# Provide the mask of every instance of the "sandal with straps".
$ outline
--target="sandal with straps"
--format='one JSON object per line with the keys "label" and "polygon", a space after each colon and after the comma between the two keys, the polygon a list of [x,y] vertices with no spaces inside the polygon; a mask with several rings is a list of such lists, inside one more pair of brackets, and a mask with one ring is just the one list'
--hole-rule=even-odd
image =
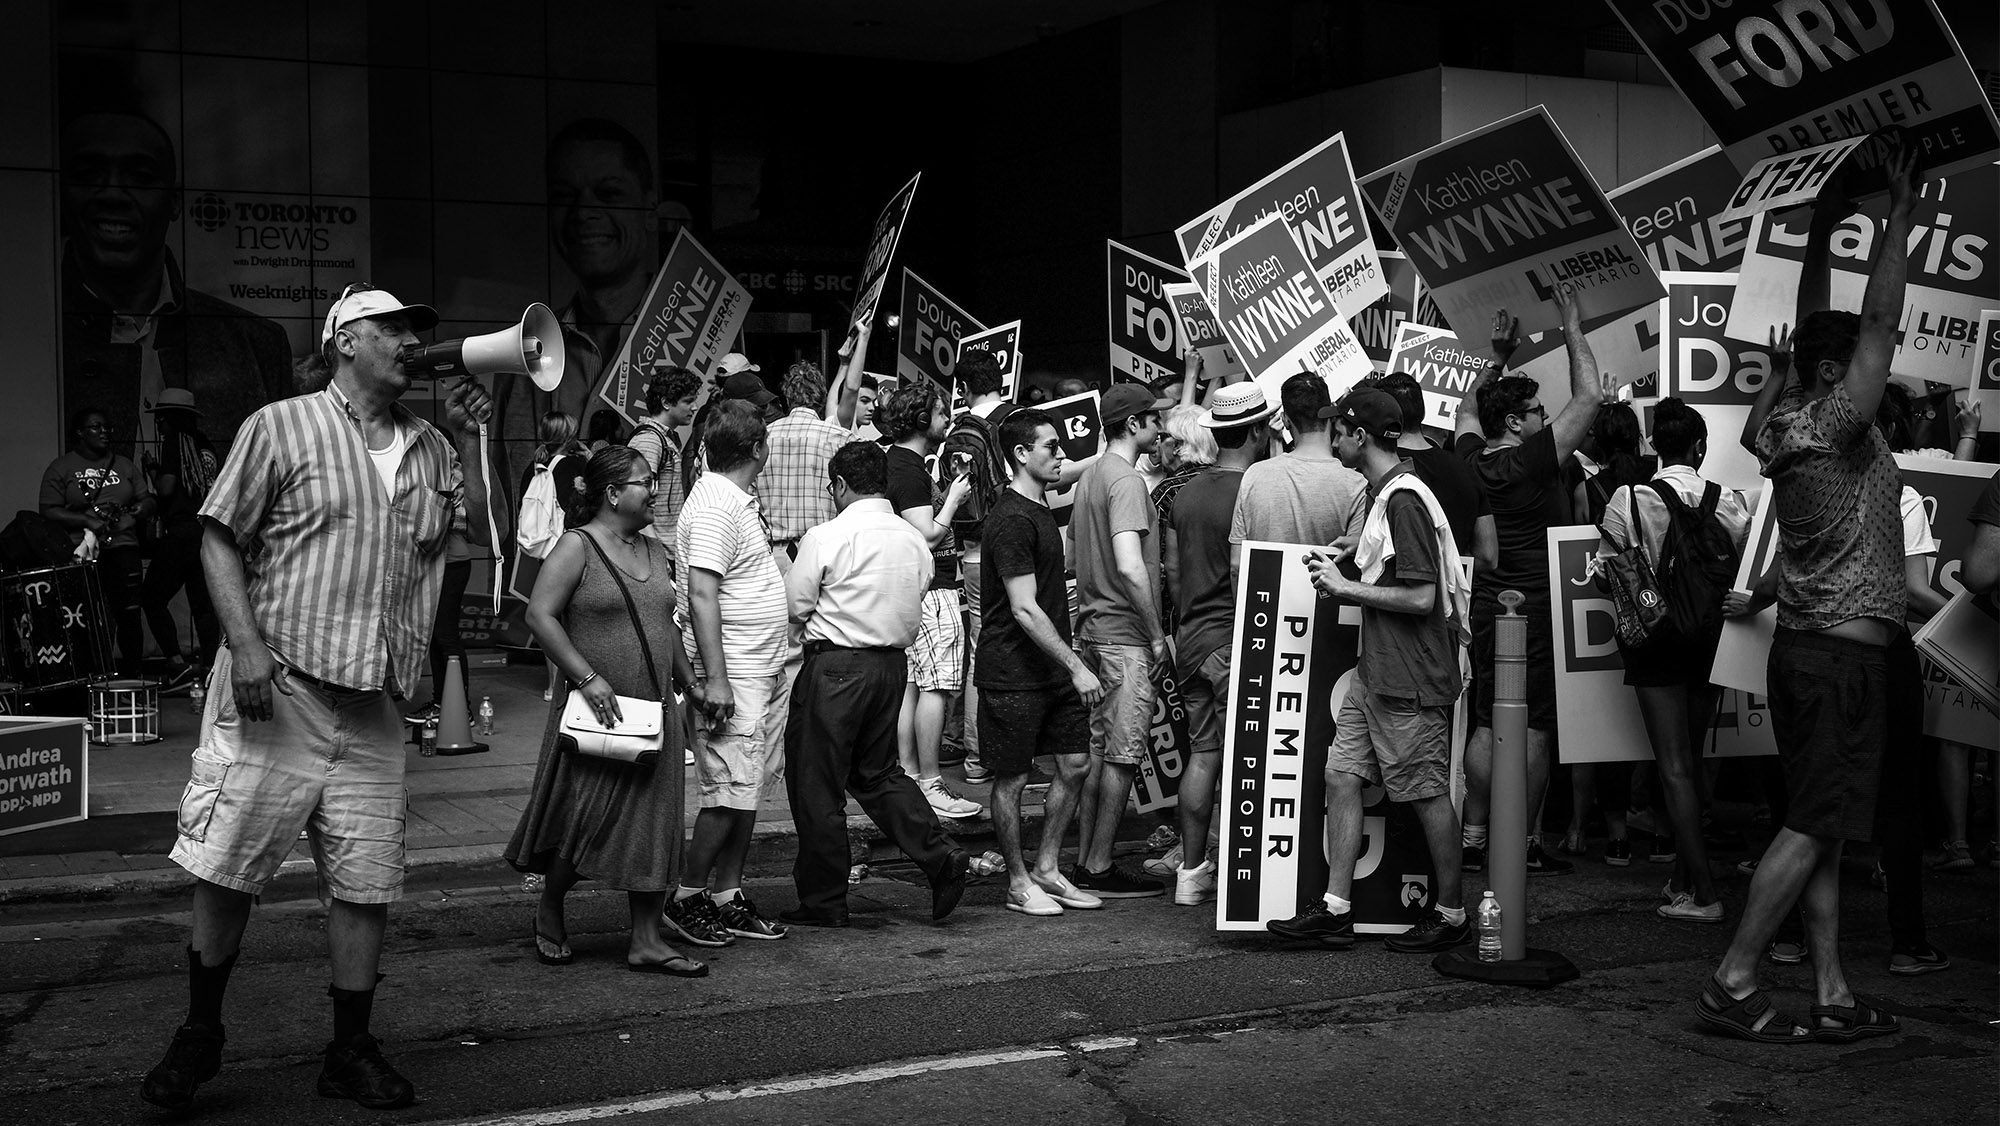
{"label": "sandal with straps", "polygon": [[1816,1039],[1813,1030],[1803,1027],[1778,1010],[1763,990],[1754,990],[1744,998],[1733,998],[1719,981],[1712,977],[1697,1002],[1697,1016],[1703,1021],[1740,1038],[1762,1043],[1805,1043]]}
{"label": "sandal with straps", "polygon": [[537,960],[542,964],[553,966],[569,966],[574,960],[573,952],[566,942],[558,942],[544,935],[537,929],[534,934]]}
{"label": "sandal with straps", "polygon": [[1808,1010],[1813,1021],[1837,1021],[1835,1026],[1817,1025],[1813,1030],[1813,1038],[1822,1042],[1846,1043],[1870,1037],[1890,1035],[1901,1031],[1900,1021],[1894,1016],[1880,1011],[1858,1000],[1853,1004],[1844,1006],[1815,1004]]}

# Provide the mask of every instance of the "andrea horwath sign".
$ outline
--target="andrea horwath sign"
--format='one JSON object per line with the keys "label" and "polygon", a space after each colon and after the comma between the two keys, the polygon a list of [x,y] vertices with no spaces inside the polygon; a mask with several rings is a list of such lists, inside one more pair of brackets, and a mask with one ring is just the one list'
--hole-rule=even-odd
{"label": "andrea horwath sign", "polygon": [[1625,225],[1541,105],[1439,145],[1362,179],[1361,186],[1423,279],[1450,327],[1464,340],[1480,340],[1489,332],[1494,309],[1503,307],[1519,318],[1523,334],[1559,327],[1560,317],[1553,301],[1558,291],[1573,291],[1586,321],[1629,310],[1664,296],[1660,281]]}
{"label": "andrea horwath sign", "polygon": [[[1875,132],[1892,125],[1905,129],[1927,175],[1944,175],[1992,160],[2000,145],[2000,130],[1988,100],[1933,3],[1922,0],[1609,0],[1609,4],[1715,133],[1736,167],[1745,172],[1765,157]],[[1865,195],[1886,186],[1878,165],[1854,190]]]}

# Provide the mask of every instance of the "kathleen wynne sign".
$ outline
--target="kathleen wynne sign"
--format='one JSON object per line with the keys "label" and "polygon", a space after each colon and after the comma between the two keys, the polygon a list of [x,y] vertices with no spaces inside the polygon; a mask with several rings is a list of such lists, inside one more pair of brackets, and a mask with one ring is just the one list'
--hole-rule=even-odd
{"label": "kathleen wynne sign", "polygon": [[1493,310],[1504,307],[1520,319],[1523,334],[1559,327],[1560,317],[1553,300],[1559,290],[1573,292],[1586,322],[1657,301],[1665,290],[1623,222],[1541,105],[1441,144],[1363,178],[1361,186],[1431,291],[1450,328],[1463,340],[1479,340],[1489,332]]}
{"label": "kathleen wynne sign", "polygon": [[1336,397],[1375,369],[1337,306],[1318,279],[1281,215],[1271,214],[1242,233],[1222,243],[1192,264],[1196,282],[1217,314],[1238,357],[1263,387],[1268,399],[1279,402],[1283,381],[1302,370],[1320,374]]}
{"label": "kathleen wynne sign", "polygon": [[1181,227],[1175,233],[1184,258],[1189,264],[1269,215],[1280,215],[1296,238],[1322,284],[1342,310],[1359,310],[1386,295],[1388,288],[1357,188],[1344,134],[1337,133],[1309,151]]}
{"label": "kathleen wynne sign", "polygon": [[[1941,15],[1930,0],[1607,0],[1618,15],[1719,138],[1737,169],[1747,171],[1765,157],[1901,126],[1916,147],[1927,175],[1942,175],[1991,161],[2000,149],[2000,123]],[[1885,186],[1879,167],[1853,190],[1864,196]]]}
{"label": "kathleen wynne sign", "polygon": [[642,396],[651,372],[657,364],[680,365],[705,376],[736,339],[752,302],[749,291],[684,229],[679,232],[644,301],[634,325],[599,385],[598,396],[634,423],[644,415]]}

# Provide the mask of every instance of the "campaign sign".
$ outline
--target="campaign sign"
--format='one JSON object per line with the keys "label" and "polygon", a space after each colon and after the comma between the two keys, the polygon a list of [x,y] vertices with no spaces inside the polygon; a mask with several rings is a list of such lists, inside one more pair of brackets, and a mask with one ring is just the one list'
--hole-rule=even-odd
{"label": "campaign sign", "polygon": [[[1055,422],[1066,463],[1081,463],[1097,456],[1102,450],[1104,434],[1100,411],[1100,391],[1094,389],[1046,403],[1036,408],[1050,415]],[[1066,530],[1072,514],[1076,481],[1050,489],[1044,495],[1057,526]]]}
{"label": "campaign sign", "polygon": [[1980,315],[1970,400],[1981,405],[1981,431],[1987,433],[2000,431],[2000,310],[1983,310]]}
{"label": "campaign sign", "polygon": [[941,388],[952,388],[958,347],[964,336],[983,330],[987,327],[906,267],[903,272],[897,345],[897,378],[905,382],[919,378],[926,379]]}
{"label": "campaign sign", "polygon": [[1174,661],[1155,663],[1151,679],[1155,694],[1146,756],[1134,774],[1132,791],[1137,811],[1144,812],[1177,806],[1179,785],[1191,747],[1187,709],[1174,674]]}
{"label": "campaign sign", "polygon": [[730,348],[741,329],[751,303],[749,291],[683,228],[677,235],[615,359],[607,367],[597,395],[634,425],[645,415],[643,400],[645,386],[656,365],[681,366],[705,375]]}
{"label": "campaign sign", "polygon": [[1913,642],[1928,664],[1942,675],[1937,679],[1969,690],[1987,710],[2000,707],[2000,628],[1989,599],[1976,597],[1963,589],[1914,634]]}
{"label": "campaign sign", "polygon": [[1399,327],[1388,371],[1408,373],[1416,378],[1422,389],[1425,406],[1424,425],[1450,430],[1455,426],[1459,405],[1483,373],[1488,357],[1463,348],[1456,337],[1447,330],[1405,322]]}
{"label": "campaign sign", "polygon": [[1341,309],[1360,309],[1379,299],[1388,289],[1359,194],[1343,134],[1337,134],[1177,230],[1177,238],[1185,260],[1190,264],[1268,216],[1278,215],[1293,233],[1322,286]]}
{"label": "campaign sign", "polygon": [[1733,271],[1739,267],[1750,224],[1745,219],[1727,220],[1717,217],[1739,184],[1740,174],[1719,147],[1712,147],[1633,181],[1607,194],[1645,255],[1657,271],[1676,270]]}
{"label": "campaign sign", "polygon": [[1219,323],[1197,285],[1188,283],[1170,283],[1163,287],[1175,315],[1182,349],[1201,352],[1203,361],[1203,380],[1211,381],[1246,372],[1237,360]]}
{"label": "campaign sign", "polygon": [[83,718],[0,716],[0,836],[85,820],[88,815],[88,736]]}
{"label": "campaign sign", "polygon": [[1756,458],[1737,441],[1758,394],[1773,373],[1770,340],[1747,341],[1733,338],[1727,331],[1736,290],[1735,274],[1669,272],[1664,275],[1669,291],[1662,331],[1663,395],[1681,397],[1703,415],[1709,429],[1708,454],[1701,467],[1702,475],[1727,487],[1743,490],[1761,489],[1766,485]]}
{"label": "campaign sign", "polygon": [[[1601,372],[1613,376],[1619,387],[1630,387],[1635,400],[1650,401],[1660,396],[1659,384],[1661,302],[1657,302],[1585,325],[1585,338]],[[1535,379],[1541,387],[1540,401],[1553,418],[1567,403],[1571,394],[1568,354],[1562,333],[1553,331],[1537,334],[1525,341],[1509,360],[1508,373]]]}
{"label": "campaign sign", "polygon": [[[1272,920],[1288,919],[1324,890],[1329,866],[1324,847],[1326,808],[1325,763],[1339,709],[1352,680],[1360,638],[1358,607],[1318,595],[1310,580],[1303,545],[1250,541],[1242,543],[1233,639],[1234,658],[1225,732],[1218,865],[1217,929],[1227,931],[1260,931]],[[1355,928],[1360,933],[1396,934],[1421,920],[1435,901],[1434,871],[1420,825],[1407,805],[1388,802],[1379,786],[1365,788],[1363,838],[1351,895]]]}
{"label": "campaign sign", "polygon": [[1123,379],[1151,384],[1163,378],[1182,375],[1175,311],[1165,289],[1168,284],[1188,282],[1185,271],[1108,239],[1106,243],[1110,360],[1114,380]]}
{"label": "campaign sign", "polygon": [[[1762,696],[1768,693],[1767,661],[1769,646],[1775,630],[1776,608],[1767,607],[1755,615],[1726,619],[1709,679],[1713,684]],[[1751,521],[1733,590],[1749,593],[1768,583],[1775,583],[1779,541],[1770,488],[1766,487],[1751,506]]]}
{"label": "campaign sign", "polygon": [[[1907,277],[1898,348],[1890,363],[1893,374],[1968,388],[1981,311],[2000,305],[2000,167],[1986,165],[1959,175],[1922,183],[1909,230]],[[1758,215],[1745,254],[1729,330],[1736,339],[1765,340],[1772,325],[1793,323],[1810,219],[1806,212]],[[1832,233],[1828,250],[1831,269],[1830,308],[1858,312],[1882,229],[1886,226],[1886,201],[1878,201],[1842,220]]]}
{"label": "campaign sign", "polygon": [[873,320],[887,279],[892,259],[911,206],[921,175],[920,171],[895,194],[876,219],[856,290],[857,298],[850,324],[850,328]]}
{"label": "campaign sign", "polygon": [[[1561,730],[1589,732],[1589,738],[1563,740],[1558,752],[1562,763],[1651,761],[1653,753],[1634,690],[1624,683],[1624,663],[1616,642],[1616,613],[1610,595],[1599,589],[1590,569],[1601,537],[1594,526],[1554,526],[1547,531],[1550,586],[1558,594],[1552,605],[1558,723]],[[1776,754],[1764,701],[1750,694],[1727,692],[1711,738],[1703,741],[1703,754],[1719,757]]]}
{"label": "campaign sign", "polygon": [[1336,399],[1358,380],[1372,373],[1374,369],[1335,302],[1321,285],[1280,215],[1273,214],[1219,245],[1193,264],[1195,278],[1242,362],[1264,388],[1268,401],[1280,401],[1283,381],[1302,370],[1324,377]]}
{"label": "campaign sign", "polygon": [[1018,379],[1022,366],[1020,347],[1021,321],[1014,321],[964,336],[959,343],[958,354],[960,358],[975,352],[991,353],[1001,371],[1003,381],[1002,394],[1004,400],[1013,401],[1017,393]]}
{"label": "campaign sign", "polygon": [[[1895,0],[1608,0],[1609,4],[1719,139],[1737,169],[1747,170],[1766,157],[1902,126],[1925,167],[1938,176],[1992,160],[2000,148],[2000,128],[1985,94],[1934,4]],[[1883,189],[1880,174],[1854,189],[1861,194]]]}
{"label": "campaign sign", "polygon": [[1840,141],[1767,157],[1752,168],[1732,195],[1727,206],[1716,217],[1723,221],[1741,220],[1760,212],[1782,210],[1812,203],[1824,187],[1831,183],[1846,159],[1870,139],[1864,135]]}
{"label": "campaign sign", "polygon": [[1503,307],[1520,318],[1524,334],[1560,327],[1554,298],[1559,290],[1573,293],[1586,321],[1628,311],[1664,296],[1658,278],[1623,222],[1541,105],[1433,147],[1362,179],[1361,186],[1434,295],[1446,322],[1462,339],[1478,339],[1489,331],[1493,310]]}
{"label": "campaign sign", "polygon": [[1420,283],[1407,257],[1398,251],[1381,251],[1380,255],[1388,288],[1384,295],[1371,304],[1349,314],[1349,323],[1377,371],[1388,372],[1396,345],[1398,327],[1407,321],[1418,320],[1414,315]]}

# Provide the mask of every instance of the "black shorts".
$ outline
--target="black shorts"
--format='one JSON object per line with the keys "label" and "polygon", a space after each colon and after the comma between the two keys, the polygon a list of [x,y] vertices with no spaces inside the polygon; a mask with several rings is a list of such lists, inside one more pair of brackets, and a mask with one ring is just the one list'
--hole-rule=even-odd
{"label": "black shorts", "polygon": [[[1526,655],[1528,727],[1552,733],[1558,724],[1555,694],[1555,664],[1550,604],[1545,596],[1524,601],[1519,610],[1526,619]],[[1474,727],[1491,727],[1494,698],[1495,619],[1502,612],[1498,602],[1475,595],[1471,608],[1472,652],[1474,671]]]}
{"label": "black shorts", "polygon": [[1056,687],[1026,690],[1011,690],[980,687],[977,726],[982,764],[996,775],[1015,776],[1029,773],[1037,755],[1087,755],[1090,749],[1089,736],[1090,714],[1072,685],[1066,683]]}
{"label": "black shorts", "polygon": [[1784,827],[1813,836],[1859,841],[1872,840],[1883,759],[1888,737],[1892,702],[1887,649],[1846,639],[1780,627],[1775,633],[1767,665],[1770,713],[1789,800]]}

